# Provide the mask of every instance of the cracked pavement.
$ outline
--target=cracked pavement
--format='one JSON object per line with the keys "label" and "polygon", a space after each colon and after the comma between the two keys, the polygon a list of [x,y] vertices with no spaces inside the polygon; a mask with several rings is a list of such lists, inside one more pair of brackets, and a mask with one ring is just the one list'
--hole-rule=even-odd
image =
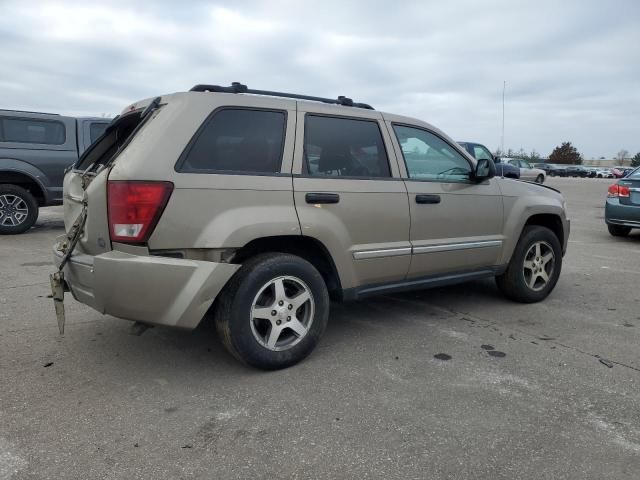
{"label": "cracked pavement", "polygon": [[532,305],[514,304],[501,297],[492,281],[486,280],[446,288],[384,296],[349,304],[333,304],[329,327],[317,351],[300,365],[283,371],[265,373],[242,366],[226,353],[208,325],[191,333],[154,327],[139,337],[129,335],[130,322],[102,316],[69,298],[65,336],[59,336],[49,289],[50,250],[54,237],[62,232],[61,207],[43,209],[36,228],[26,235],[0,238],[0,479],[85,478],[351,478],[636,479],[640,470],[640,231],[627,238],[611,238],[603,225],[604,199],[610,180],[582,179],[549,179],[567,198],[572,231],[558,287],[546,301]]}

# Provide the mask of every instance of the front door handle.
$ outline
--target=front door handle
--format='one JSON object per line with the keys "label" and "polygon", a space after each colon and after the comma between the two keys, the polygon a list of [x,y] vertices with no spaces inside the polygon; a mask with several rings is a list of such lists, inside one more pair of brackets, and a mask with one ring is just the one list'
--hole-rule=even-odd
{"label": "front door handle", "polygon": [[305,196],[306,203],[313,204],[335,204],[339,202],[340,198],[338,194],[334,193],[307,193]]}
{"label": "front door handle", "polygon": [[440,195],[434,194],[419,194],[415,196],[416,203],[421,204],[439,204],[441,200],[441,199]]}

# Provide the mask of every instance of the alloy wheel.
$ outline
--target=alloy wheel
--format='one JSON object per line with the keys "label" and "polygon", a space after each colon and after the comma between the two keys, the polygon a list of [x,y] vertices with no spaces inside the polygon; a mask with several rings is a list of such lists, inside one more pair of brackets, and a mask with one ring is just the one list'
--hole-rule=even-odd
{"label": "alloy wheel", "polygon": [[525,255],[523,266],[523,273],[526,285],[533,291],[540,291],[546,287],[553,275],[555,267],[555,255],[551,245],[543,241],[539,241],[532,244]]}
{"label": "alloy wheel", "polygon": [[24,199],[14,194],[4,194],[0,196],[0,225],[14,227],[24,223],[27,218],[29,213],[28,206]]}
{"label": "alloy wheel", "polygon": [[252,332],[256,340],[264,347],[272,351],[282,351],[291,348],[300,342],[307,334],[313,321],[315,305],[310,288],[299,278],[292,276],[281,276],[267,282],[259,291],[253,301],[250,316],[250,323]]}

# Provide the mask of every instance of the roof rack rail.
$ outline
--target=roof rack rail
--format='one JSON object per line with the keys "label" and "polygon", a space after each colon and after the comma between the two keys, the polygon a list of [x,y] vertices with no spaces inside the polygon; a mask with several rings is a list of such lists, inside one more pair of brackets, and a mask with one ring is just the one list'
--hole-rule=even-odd
{"label": "roof rack rail", "polygon": [[336,99],[332,99],[320,97],[272,91],[250,89],[245,85],[238,82],[233,82],[232,85],[227,87],[215,85],[199,84],[191,88],[190,91],[199,92],[242,93],[258,95],[279,97],[314,101],[345,106],[361,108],[373,110],[373,106],[363,103],[359,103],[355,102],[350,98],[344,96],[340,96]]}

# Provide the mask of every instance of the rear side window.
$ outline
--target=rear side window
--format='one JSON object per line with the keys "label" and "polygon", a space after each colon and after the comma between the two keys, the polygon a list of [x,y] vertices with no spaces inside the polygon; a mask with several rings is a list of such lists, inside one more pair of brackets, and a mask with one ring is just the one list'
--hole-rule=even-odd
{"label": "rear side window", "polygon": [[179,172],[196,173],[213,173],[222,171],[244,173],[279,173],[281,169],[286,121],[286,112],[248,109],[224,109],[216,112],[206,122],[183,155],[183,159],[177,168]]}
{"label": "rear side window", "polygon": [[390,177],[389,162],[378,122],[374,121],[311,115],[307,115],[305,123],[305,142],[304,153],[306,174],[313,176],[382,177]]}
{"label": "rear side window", "polygon": [[66,140],[66,133],[64,123],[57,121],[38,120],[23,118],[6,118],[0,118],[0,141],[22,143],[60,145],[64,144]]}
{"label": "rear side window", "polygon": [[90,143],[94,143],[97,138],[105,131],[108,125],[108,123],[100,122],[95,122],[90,124]]}

